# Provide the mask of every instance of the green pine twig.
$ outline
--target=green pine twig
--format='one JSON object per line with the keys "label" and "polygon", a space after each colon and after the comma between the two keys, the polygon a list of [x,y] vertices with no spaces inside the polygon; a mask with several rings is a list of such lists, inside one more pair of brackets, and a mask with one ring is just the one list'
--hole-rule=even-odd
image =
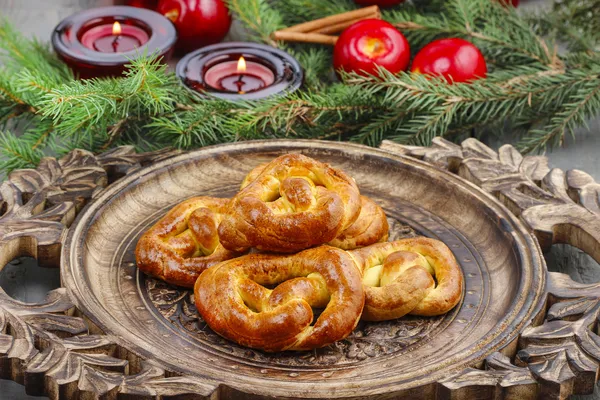
{"label": "green pine twig", "polygon": [[229,8],[233,15],[242,22],[249,31],[251,38],[257,41],[269,44],[277,48],[279,44],[270,38],[271,33],[283,27],[283,21],[281,15],[270,6],[267,0],[227,0]]}
{"label": "green pine twig", "polygon": [[[487,78],[469,83],[449,84],[442,80],[406,73],[394,75],[382,70],[375,76],[344,75],[344,83],[338,83],[331,66],[331,49],[313,45],[272,43],[270,34],[286,25],[356,8],[352,0],[284,0],[278,3],[267,0],[229,0],[231,10],[243,23],[254,39],[279,46],[300,60],[306,74],[304,89],[290,95],[258,102],[232,102],[191,97],[178,80],[151,56],[143,55],[133,62],[128,73],[122,77],[75,81],[70,72],[44,45],[24,38],[6,23],[0,24],[0,54],[5,65],[0,71],[0,127],[5,131],[0,136],[1,167],[8,169],[35,165],[45,154],[60,154],[77,147],[98,151],[124,144],[132,144],[143,150],[174,146],[184,149],[229,141],[281,137],[351,140],[376,146],[383,139],[426,145],[436,136],[459,137],[465,130],[476,129],[480,132],[492,127],[514,126],[521,139],[520,146],[527,151],[538,151],[563,142],[564,136],[585,123],[586,118],[600,114],[600,54],[591,46],[595,33],[588,33],[594,23],[568,26],[575,48],[585,50],[558,55],[552,39],[562,37],[542,22],[531,24],[512,10],[489,0],[434,0],[430,3],[404,4],[384,12],[384,17],[399,27],[409,39],[413,53],[431,40],[441,37],[462,37],[474,42],[485,55],[490,71]],[[568,3],[568,14],[580,19],[579,11],[599,0],[562,0]],[[24,134],[17,136],[11,133],[15,125]],[[554,17],[564,14],[560,10],[547,15]],[[549,39],[540,37],[539,32],[548,32]]]}

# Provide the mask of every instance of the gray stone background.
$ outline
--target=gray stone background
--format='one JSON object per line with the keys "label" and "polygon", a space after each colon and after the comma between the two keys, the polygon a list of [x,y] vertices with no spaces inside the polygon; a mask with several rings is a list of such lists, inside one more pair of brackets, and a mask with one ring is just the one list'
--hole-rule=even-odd
{"label": "gray stone background", "polygon": [[[110,5],[116,3],[110,0],[0,0],[0,16],[6,17],[21,31],[30,36],[36,36],[43,40],[49,40],[53,28],[64,18],[80,10],[98,6]],[[43,299],[47,291],[60,285],[58,270],[46,269],[37,267],[35,260],[23,258],[12,262],[0,271],[0,286],[11,296],[24,302],[35,302]],[[547,155],[551,166],[563,169],[581,169],[591,174],[596,180],[600,182],[600,166],[597,161],[600,154],[600,117],[589,122],[589,131],[582,129],[572,138],[567,139],[565,147],[553,151]],[[575,281],[587,283],[600,281],[600,269],[597,263],[582,252],[569,246],[557,245],[546,257],[550,270],[568,273]],[[26,395],[22,386],[9,381],[0,380],[0,400],[44,400],[44,397],[35,397]],[[548,7],[551,1],[547,0],[521,0],[520,10],[532,10]],[[510,136],[488,140],[488,145],[496,149],[502,144],[511,142]],[[600,391],[597,385],[595,395],[572,397],[578,400],[600,400]],[[235,26],[230,35],[232,39],[239,38],[239,31]]]}

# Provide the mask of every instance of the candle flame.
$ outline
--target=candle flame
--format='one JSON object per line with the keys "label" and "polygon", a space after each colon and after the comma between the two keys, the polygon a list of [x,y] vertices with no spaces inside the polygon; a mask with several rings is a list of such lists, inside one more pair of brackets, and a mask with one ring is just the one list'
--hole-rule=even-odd
{"label": "candle flame", "polygon": [[115,21],[113,25],[112,32],[112,34],[116,36],[121,34],[121,32],[122,32],[120,23],[117,21]]}
{"label": "candle flame", "polygon": [[238,62],[237,67],[237,72],[241,73],[246,72],[246,64],[245,60],[243,56],[241,56]]}

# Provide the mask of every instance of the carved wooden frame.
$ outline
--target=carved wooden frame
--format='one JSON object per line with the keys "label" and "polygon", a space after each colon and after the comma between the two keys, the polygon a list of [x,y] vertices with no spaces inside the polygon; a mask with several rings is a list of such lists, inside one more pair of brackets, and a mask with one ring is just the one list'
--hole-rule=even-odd
{"label": "carved wooden frame", "polygon": [[[212,388],[193,378],[173,375],[150,360],[141,360],[100,330],[74,307],[64,287],[49,293],[45,301],[37,304],[25,304],[11,298],[0,288],[0,378],[13,380],[26,386],[27,393],[58,399],[86,398],[97,399],[205,398],[212,396]],[[574,282],[564,274],[548,273],[546,312],[520,333],[515,359],[499,353],[490,354],[481,368],[471,368],[437,382],[436,399],[564,399],[573,394],[591,394],[597,381],[600,361],[600,283],[585,285]],[[459,175],[497,197],[534,232],[543,250],[555,243],[566,243],[578,247],[600,262],[600,187],[591,176],[581,171],[549,170],[545,157],[524,157],[510,145],[503,145],[497,153],[475,139],[468,139],[458,146],[438,137],[431,147],[405,146],[386,141],[380,146],[383,150],[420,159]],[[0,187],[0,266],[19,256],[29,255],[37,258],[41,266],[59,266],[61,244],[71,223],[88,200],[116,179],[148,164],[176,155],[177,150],[138,154],[130,147],[120,147],[98,155],[77,149],[61,159],[45,158],[36,169],[14,171]]]}

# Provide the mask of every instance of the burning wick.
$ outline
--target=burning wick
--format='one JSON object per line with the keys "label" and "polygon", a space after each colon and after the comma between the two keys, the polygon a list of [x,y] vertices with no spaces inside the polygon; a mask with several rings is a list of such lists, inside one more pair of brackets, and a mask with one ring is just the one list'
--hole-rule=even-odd
{"label": "burning wick", "polygon": [[246,71],[246,64],[245,60],[243,56],[241,56],[238,62],[237,67],[237,72],[239,73],[239,77],[236,83],[238,91],[239,94],[243,94],[244,92],[242,88],[244,84],[243,77],[244,79],[244,74]]}
{"label": "burning wick", "polygon": [[115,21],[112,28],[112,33],[115,37],[112,42],[113,51],[118,53],[118,44],[122,30],[121,31],[121,26],[119,22]]}

